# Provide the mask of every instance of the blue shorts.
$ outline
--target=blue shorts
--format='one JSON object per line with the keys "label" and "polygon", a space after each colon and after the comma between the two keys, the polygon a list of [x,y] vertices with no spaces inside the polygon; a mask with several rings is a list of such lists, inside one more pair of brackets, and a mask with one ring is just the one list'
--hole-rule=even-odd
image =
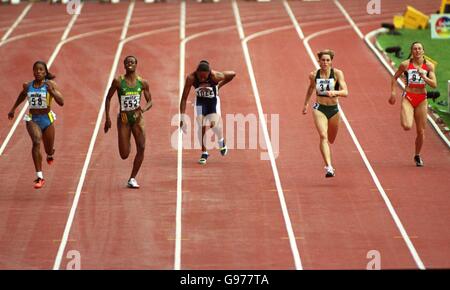
{"label": "blue shorts", "polygon": [[206,116],[210,114],[216,114],[220,115],[221,114],[220,109],[220,100],[218,96],[213,98],[197,97],[195,106],[196,110],[195,111],[197,116],[202,115],[202,116]]}
{"label": "blue shorts", "polygon": [[29,114],[25,115],[24,120],[27,121],[32,121],[38,125],[42,131],[44,131],[52,124],[53,124],[56,119],[56,115],[51,111],[47,114],[40,114],[36,115]]}

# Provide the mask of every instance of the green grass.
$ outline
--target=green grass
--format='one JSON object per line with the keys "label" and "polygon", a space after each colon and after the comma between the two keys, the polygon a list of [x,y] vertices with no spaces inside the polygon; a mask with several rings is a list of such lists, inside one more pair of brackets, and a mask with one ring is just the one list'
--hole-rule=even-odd
{"label": "green grass", "polygon": [[428,101],[431,106],[440,116],[449,127],[450,123],[450,115],[448,105],[437,104],[444,101],[447,102],[447,98],[448,92],[447,83],[450,78],[450,39],[432,39],[430,29],[419,30],[405,29],[400,29],[399,31],[402,35],[396,35],[380,34],[377,39],[379,44],[383,49],[390,46],[400,46],[404,54],[403,58],[397,58],[394,54],[390,54],[391,60],[395,63],[396,67],[404,60],[408,57],[411,43],[415,41],[419,41],[423,43],[425,47],[425,54],[439,63],[436,68],[436,73],[438,84],[437,90],[440,92],[441,96],[434,102],[431,100]]}

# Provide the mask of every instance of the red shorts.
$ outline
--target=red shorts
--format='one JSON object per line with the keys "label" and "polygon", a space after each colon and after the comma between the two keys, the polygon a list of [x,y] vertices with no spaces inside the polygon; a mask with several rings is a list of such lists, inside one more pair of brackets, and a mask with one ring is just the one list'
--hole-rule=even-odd
{"label": "red shorts", "polygon": [[405,92],[404,95],[405,98],[409,100],[409,101],[412,105],[415,108],[419,106],[426,98],[427,100],[427,95],[425,94],[416,94],[408,92]]}

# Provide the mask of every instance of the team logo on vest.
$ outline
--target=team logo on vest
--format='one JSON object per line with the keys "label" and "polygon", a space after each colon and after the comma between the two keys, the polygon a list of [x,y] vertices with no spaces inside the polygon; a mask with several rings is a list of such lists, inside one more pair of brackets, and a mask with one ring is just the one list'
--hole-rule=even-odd
{"label": "team logo on vest", "polygon": [[199,97],[212,98],[216,95],[214,95],[214,91],[212,87],[200,87],[196,90],[197,92],[197,96]]}

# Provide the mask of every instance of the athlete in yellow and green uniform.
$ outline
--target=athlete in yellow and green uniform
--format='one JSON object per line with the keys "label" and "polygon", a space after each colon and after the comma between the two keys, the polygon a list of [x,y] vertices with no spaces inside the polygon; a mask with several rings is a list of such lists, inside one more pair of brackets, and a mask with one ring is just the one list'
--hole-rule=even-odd
{"label": "athlete in yellow and green uniform", "polygon": [[[152,102],[148,82],[140,77],[136,74],[137,60],[135,56],[127,56],[124,60],[124,66],[126,73],[113,80],[108,92],[105,103],[105,107],[106,117],[104,129],[106,134],[111,127],[110,108],[110,101],[116,91],[119,99],[120,109],[117,120],[119,148],[119,152],[122,159],[127,159],[130,153],[131,146],[130,141],[132,133],[136,142],[137,152],[135,157],[131,174],[128,183],[128,187],[133,188],[139,188],[136,177],[144,158],[145,144],[145,131],[143,113],[152,107]],[[141,98],[142,92],[147,102],[144,108],[141,108]]]}

